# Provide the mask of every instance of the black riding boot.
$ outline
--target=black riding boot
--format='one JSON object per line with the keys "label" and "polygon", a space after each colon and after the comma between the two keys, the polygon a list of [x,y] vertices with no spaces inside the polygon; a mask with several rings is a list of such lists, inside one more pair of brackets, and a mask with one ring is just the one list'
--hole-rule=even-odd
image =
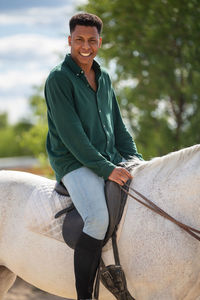
{"label": "black riding boot", "polygon": [[82,232],[78,241],[75,248],[74,255],[74,268],[76,283],[76,287],[78,300],[83,299],[92,299],[92,295],[94,282],[96,273],[100,260],[103,241],[94,238]]}

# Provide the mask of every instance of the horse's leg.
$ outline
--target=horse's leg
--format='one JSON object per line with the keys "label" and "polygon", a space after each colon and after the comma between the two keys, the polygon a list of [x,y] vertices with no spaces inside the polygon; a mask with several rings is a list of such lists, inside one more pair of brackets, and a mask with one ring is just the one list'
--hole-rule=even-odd
{"label": "horse's leg", "polygon": [[16,276],[15,274],[10,271],[10,270],[3,266],[0,266],[0,300],[3,300],[3,298],[7,292],[13,284],[15,282]]}

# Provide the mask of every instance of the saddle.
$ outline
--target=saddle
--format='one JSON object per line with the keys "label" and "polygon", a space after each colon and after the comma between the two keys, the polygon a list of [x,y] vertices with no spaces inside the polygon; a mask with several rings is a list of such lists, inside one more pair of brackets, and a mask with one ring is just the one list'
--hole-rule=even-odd
{"label": "saddle", "polygon": [[[126,278],[123,270],[120,263],[119,255],[117,245],[116,234],[118,226],[122,217],[127,198],[127,194],[123,191],[117,183],[108,180],[105,184],[105,193],[107,205],[109,216],[109,224],[105,238],[103,244],[104,246],[111,237],[112,239],[113,252],[115,261],[115,265],[105,266],[102,258],[97,272],[95,288],[94,293],[94,298],[99,300],[99,286],[100,280],[107,289],[114,295],[117,300],[135,300],[131,295],[128,290],[126,282]],[[80,215],[73,204],[71,206],[59,212],[55,216],[56,219],[63,214],[66,213],[62,229],[63,238],[68,246],[74,249],[81,233],[84,225],[83,221]],[[56,183],[55,189],[58,193],[69,197],[69,193],[65,187],[62,183]],[[129,180],[123,188],[128,191],[131,180]],[[126,167],[126,164],[122,163],[119,164]]]}
{"label": "saddle", "polygon": [[[105,184],[105,193],[107,205],[109,216],[109,224],[105,238],[103,244],[105,245],[111,237],[113,233],[117,228],[119,224],[122,217],[127,198],[127,194],[121,190],[119,185],[117,183],[108,180]],[[55,218],[59,218],[62,214],[67,213],[64,220],[62,229],[62,233],[64,240],[68,246],[74,249],[80,235],[82,231],[84,224],[82,219],[80,215],[73,204],[71,206],[65,209],[58,212],[55,216]],[[57,182],[55,186],[56,192],[62,195],[69,197],[69,193],[61,181],[61,183]],[[127,183],[129,187],[130,181],[130,179]],[[127,191],[128,187],[124,187]]]}

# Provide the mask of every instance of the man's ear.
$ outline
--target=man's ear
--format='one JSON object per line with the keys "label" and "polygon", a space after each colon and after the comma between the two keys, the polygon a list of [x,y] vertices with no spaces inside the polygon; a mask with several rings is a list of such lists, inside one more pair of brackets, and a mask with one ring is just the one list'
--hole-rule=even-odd
{"label": "man's ear", "polygon": [[71,46],[71,36],[68,36],[68,45]]}
{"label": "man's ear", "polygon": [[102,37],[100,37],[99,40],[99,49],[102,45]]}

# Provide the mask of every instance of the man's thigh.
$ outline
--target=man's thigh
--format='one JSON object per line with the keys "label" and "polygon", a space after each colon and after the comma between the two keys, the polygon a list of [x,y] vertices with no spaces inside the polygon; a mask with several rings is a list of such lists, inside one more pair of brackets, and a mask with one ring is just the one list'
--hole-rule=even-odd
{"label": "man's thigh", "polygon": [[81,215],[84,221],[89,215],[95,215],[100,213],[106,210],[107,212],[107,207],[105,198],[104,187],[105,183],[103,178],[100,177],[93,172],[89,169],[85,167],[80,168],[75,170],[67,174],[63,177],[62,181],[68,190],[74,204],[77,209]]}

